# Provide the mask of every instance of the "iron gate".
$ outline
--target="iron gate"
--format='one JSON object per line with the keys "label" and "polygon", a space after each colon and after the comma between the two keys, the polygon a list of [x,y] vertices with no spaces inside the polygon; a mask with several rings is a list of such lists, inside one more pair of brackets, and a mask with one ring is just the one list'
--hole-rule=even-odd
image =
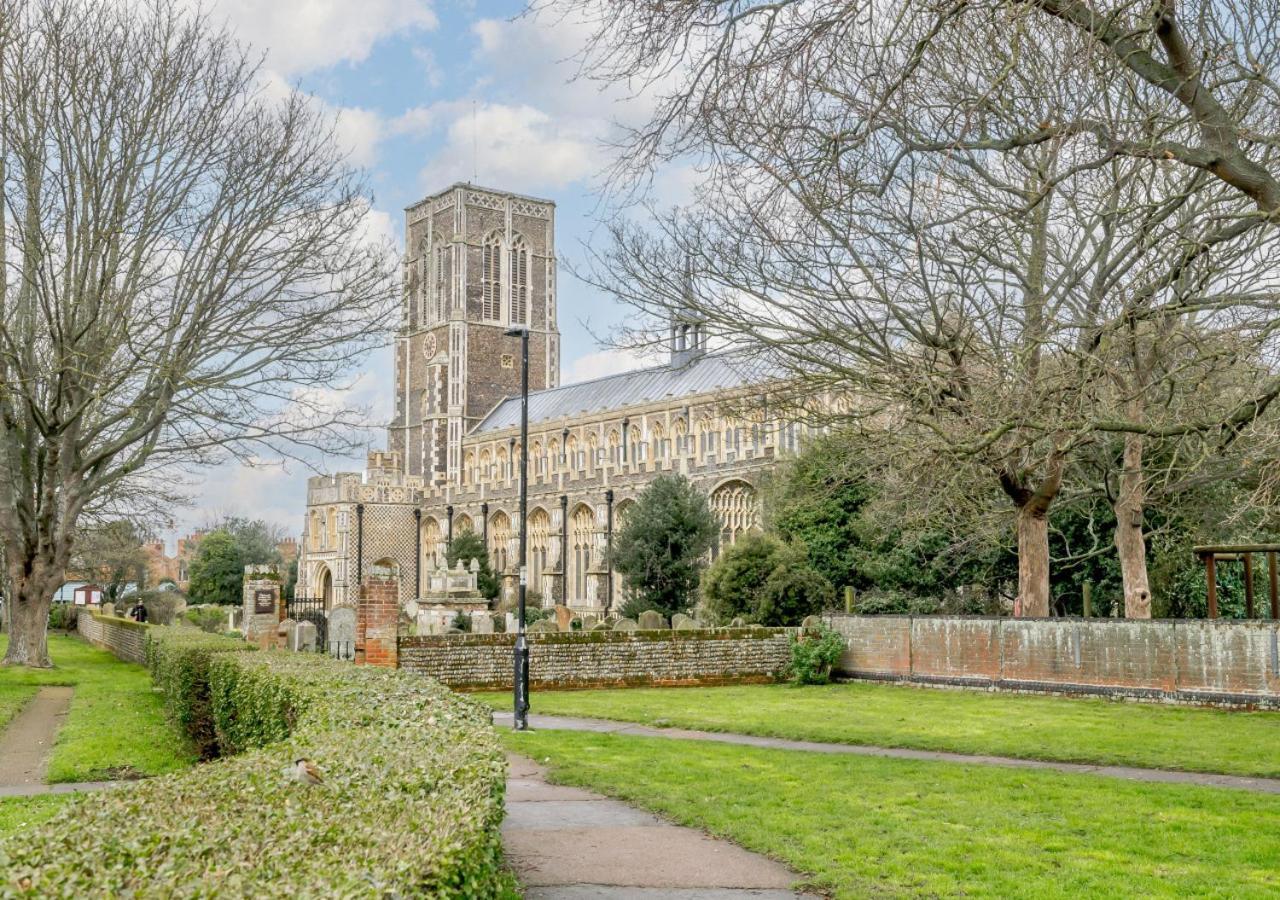
{"label": "iron gate", "polygon": [[309,621],[316,627],[316,638],[315,651],[323,653],[329,652],[328,631],[328,622],[324,598],[295,597],[286,600],[285,605],[286,616],[296,621]]}

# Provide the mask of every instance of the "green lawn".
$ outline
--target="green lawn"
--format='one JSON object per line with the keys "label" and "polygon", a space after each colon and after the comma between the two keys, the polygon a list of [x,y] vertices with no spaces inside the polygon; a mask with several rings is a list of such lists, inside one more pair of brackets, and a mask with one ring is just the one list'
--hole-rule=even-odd
{"label": "green lawn", "polygon": [[1275,897],[1280,891],[1280,797],[1233,790],[1127,782],[1115,779],[983,766],[756,749],[709,743],[557,731],[503,733],[507,747],[548,763],[554,781],[593,789],[651,809],[684,824],[696,826],[782,860],[812,877],[814,885],[839,897],[957,896],[1034,898],[1152,896]]}
{"label": "green lawn", "polygon": [[3,683],[3,679],[0,675],[0,729],[4,728],[11,719],[16,716],[36,692],[36,687],[27,685]]}
{"label": "green lawn", "polygon": [[[197,760],[187,741],[166,721],[160,696],[153,691],[149,675],[143,667],[118,660],[114,656],[69,636],[51,633],[49,640],[54,666],[51,670],[0,668],[0,717],[7,702],[2,698],[24,690],[28,697],[40,685],[72,685],[75,689],[69,715],[55,742],[47,779],[52,783],[164,774],[190,766]],[[0,635],[0,655],[4,652],[8,638]]]}
{"label": "green lawn", "polygon": [[26,829],[42,823],[53,816],[76,795],[61,794],[11,798],[0,798],[0,840]]}
{"label": "green lawn", "polygon": [[[1280,777],[1280,713],[1229,711],[1153,705],[1103,700],[1029,696],[864,683],[803,687],[776,685],[704,688],[630,689],[531,693],[533,712],[604,718],[664,726],[831,742],[987,754],[1026,758]],[[510,709],[510,694],[476,695],[502,710]]]}

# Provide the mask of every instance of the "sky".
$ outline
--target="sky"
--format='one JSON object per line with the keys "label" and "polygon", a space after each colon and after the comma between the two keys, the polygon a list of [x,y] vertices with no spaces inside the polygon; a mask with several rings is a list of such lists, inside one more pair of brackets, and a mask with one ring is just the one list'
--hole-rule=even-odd
{"label": "sky", "polygon": [[[337,116],[337,133],[352,161],[366,169],[374,195],[375,225],[403,247],[403,208],[458,180],[555,200],[560,271],[559,300],[564,383],[597,377],[644,364],[631,354],[603,350],[592,335],[607,334],[625,315],[611,300],[573,278],[567,269],[600,228],[600,175],[612,159],[603,141],[618,124],[645,115],[644,102],[572,77],[585,32],[574,24],[521,16],[525,3],[514,0],[271,0],[215,0],[204,7],[264,56],[263,80],[269,92],[297,85]],[[231,462],[197,475],[191,508],[176,511],[170,538],[228,514],[261,518],[300,534],[309,468],[263,459],[254,467]],[[354,403],[369,407],[371,424],[383,424],[391,415],[391,351],[389,347],[367,357],[348,393]],[[328,459],[322,466],[326,472],[363,470],[363,459]],[[674,196],[681,190],[677,172],[658,190]],[[381,447],[386,433],[371,431],[371,446]]]}

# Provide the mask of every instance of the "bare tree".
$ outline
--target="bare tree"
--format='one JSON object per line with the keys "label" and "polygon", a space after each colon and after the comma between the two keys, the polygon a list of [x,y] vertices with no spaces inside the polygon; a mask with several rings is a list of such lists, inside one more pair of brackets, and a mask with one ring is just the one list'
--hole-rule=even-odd
{"label": "bare tree", "polygon": [[[844,413],[892,438],[883,442],[937,487],[941,467],[958,491],[978,470],[994,476],[1016,510],[1022,612],[1039,616],[1048,612],[1048,515],[1077,452],[1106,434],[1128,435],[1115,509],[1127,524],[1116,533],[1134,616],[1150,615],[1143,542],[1143,441],[1222,432],[1259,419],[1280,386],[1259,363],[1270,349],[1277,297],[1272,258],[1278,231],[1256,212],[1260,200],[1229,178],[1115,136],[1141,118],[1178,115],[1176,100],[1149,96],[1139,75],[1096,49],[1093,35],[1017,4],[892,5],[875,13],[842,3],[617,3],[568,4],[598,12],[586,70],[600,78],[639,80],[660,94],[653,118],[622,145],[619,183],[633,184],[660,163],[695,158],[706,173],[693,207],[668,214],[649,209],[658,237],[623,223],[612,228],[612,246],[596,257],[594,279],[623,300],[659,316],[691,308],[725,340],[771,358],[815,396],[851,391],[859,398]],[[1185,405],[1192,382],[1236,363],[1223,349],[1225,332],[1252,378],[1233,381],[1238,390]],[[1267,105],[1265,84],[1237,99],[1246,119]],[[692,259],[699,288],[687,291],[671,274]],[[1177,126],[1159,120],[1146,146],[1160,148]],[[1254,155],[1270,159],[1265,139]]]}
{"label": "bare tree", "polygon": [[6,550],[12,627],[6,663],[48,667],[45,628],[50,599],[69,560],[78,523],[100,503],[120,503],[144,479],[234,453],[345,448],[345,426],[356,420],[333,389],[362,348],[380,341],[394,311],[396,259],[388,246],[366,238],[368,203],[361,180],[334,146],[332,127],[304,95],[271,103],[258,86],[256,62],[230,37],[172,0],[123,5],[97,0],[0,0],[0,175],[4,205],[0,226],[0,530]]}

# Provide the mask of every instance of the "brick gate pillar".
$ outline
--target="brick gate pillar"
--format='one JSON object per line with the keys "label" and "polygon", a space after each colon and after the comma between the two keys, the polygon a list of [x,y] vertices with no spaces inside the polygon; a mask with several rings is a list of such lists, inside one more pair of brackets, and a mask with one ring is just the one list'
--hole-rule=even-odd
{"label": "brick gate pillar", "polygon": [[368,665],[393,668],[398,667],[398,633],[400,609],[398,580],[391,578],[371,577],[365,579],[360,587],[357,609],[356,638],[356,662]]}

